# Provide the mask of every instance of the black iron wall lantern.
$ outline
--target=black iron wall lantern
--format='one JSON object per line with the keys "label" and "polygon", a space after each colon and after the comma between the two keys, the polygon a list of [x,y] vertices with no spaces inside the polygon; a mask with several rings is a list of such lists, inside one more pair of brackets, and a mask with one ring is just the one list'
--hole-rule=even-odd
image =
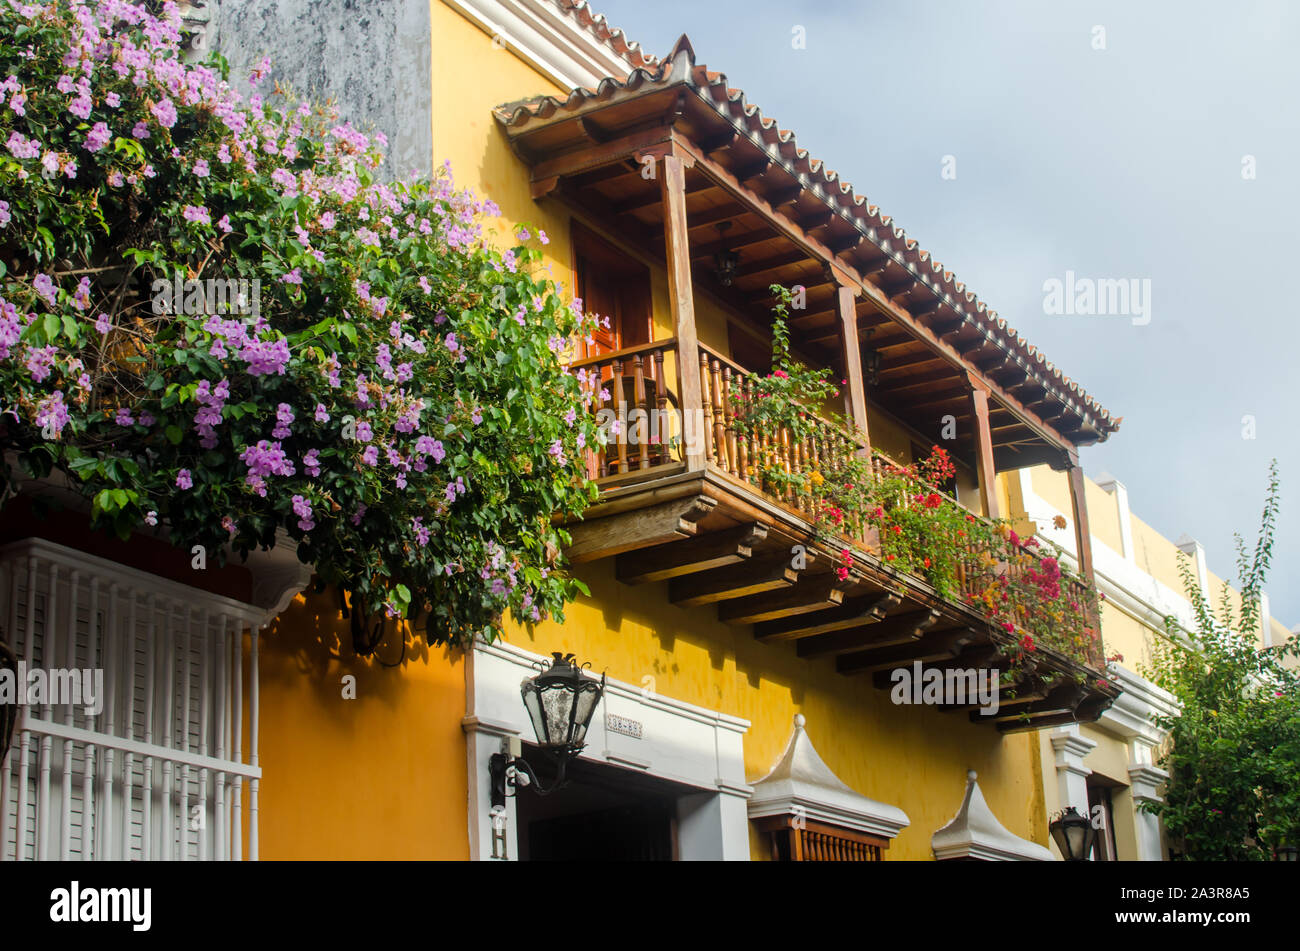
{"label": "black iron wall lantern", "polygon": [[554,652],[550,667],[536,676],[524,680],[521,685],[521,695],[542,751],[556,761],[556,778],[548,787],[542,784],[527,761],[516,750],[493,754],[489,761],[492,806],[505,806],[508,785],[532,786],[539,795],[547,795],[564,785],[566,764],[584,748],[586,734],[605,687],[605,676],[598,680],[585,674],[572,655]]}
{"label": "black iron wall lantern", "polygon": [[[730,287],[734,280],[739,259],[739,255],[736,251],[724,250],[714,254],[715,275],[722,287]],[[724,221],[717,225],[720,240],[725,238],[725,234],[731,225],[731,221]]]}
{"label": "black iron wall lantern", "polygon": [[882,353],[870,346],[870,337],[874,332],[874,328],[868,329],[862,352],[862,370],[865,383],[870,386],[876,386],[879,382],[879,376],[882,365]]}
{"label": "black iron wall lantern", "polygon": [[1300,861],[1300,849],[1292,845],[1281,845],[1275,851],[1275,859],[1278,861],[1286,861],[1293,862]]}
{"label": "black iron wall lantern", "polygon": [[1095,832],[1088,817],[1079,814],[1074,806],[1069,806],[1051,821],[1049,828],[1053,839],[1066,861],[1088,861],[1093,847]]}
{"label": "black iron wall lantern", "polygon": [[732,285],[738,264],[739,256],[736,252],[729,251],[715,253],[715,270],[718,281],[724,288]]}

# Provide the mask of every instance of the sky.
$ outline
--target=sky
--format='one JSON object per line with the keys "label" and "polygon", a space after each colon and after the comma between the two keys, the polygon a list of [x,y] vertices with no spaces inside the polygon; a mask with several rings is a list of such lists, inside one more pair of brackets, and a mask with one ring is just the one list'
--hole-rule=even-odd
{"label": "sky", "polygon": [[[1080,450],[1081,464],[1094,480],[1108,473],[1127,486],[1132,513],[1172,540],[1189,534],[1204,546],[1210,571],[1236,582],[1235,531],[1254,549],[1272,458],[1280,466],[1281,506],[1267,591],[1273,616],[1294,629],[1300,621],[1300,466],[1297,304],[1290,283],[1300,272],[1300,117],[1294,100],[1300,88],[1300,4],[1286,2],[1020,2],[1016,0],[916,0],[912,2],[593,0],[593,8],[651,53],[663,57],[685,31],[700,63],[726,74],[727,81],[901,227],[1124,424],[1107,442]],[[1148,310],[1128,316],[1048,314],[1044,284],[1078,278],[1149,281]]]}

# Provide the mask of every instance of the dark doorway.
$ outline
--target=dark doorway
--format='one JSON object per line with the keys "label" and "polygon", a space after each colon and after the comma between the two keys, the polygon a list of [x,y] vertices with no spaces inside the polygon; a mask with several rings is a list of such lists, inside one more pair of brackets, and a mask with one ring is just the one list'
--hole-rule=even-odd
{"label": "dark doorway", "polygon": [[590,357],[643,344],[651,341],[652,317],[650,275],[647,267],[623,253],[575,221],[572,229],[574,256],[575,284],[578,296],[582,299],[584,312],[609,318],[609,326],[595,330],[585,356]]}
{"label": "dark doorway", "polygon": [[[677,857],[677,797],[700,790],[607,764],[581,760],[568,764],[568,784],[545,798],[526,788],[517,793],[518,848],[521,861],[671,861]],[[555,774],[551,763],[534,747],[525,745],[524,756],[545,783]]]}

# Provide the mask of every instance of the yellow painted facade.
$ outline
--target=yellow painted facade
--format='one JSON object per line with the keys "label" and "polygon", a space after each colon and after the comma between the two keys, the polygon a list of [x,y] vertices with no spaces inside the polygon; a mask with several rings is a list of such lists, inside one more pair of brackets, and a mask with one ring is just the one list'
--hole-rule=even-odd
{"label": "yellow painted facade", "polygon": [[[801,661],[792,648],[758,644],[749,632],[719,623],[710,609],[683,610],[668,604],[663,583],[629,589],[615,581],[611,562],[578,571],[593,593],[571,607],[565,624],[545,623],[532,633],[508,624],[506,640],[540,654],[561,649],[593,661],[611,677],[642,685],[651,676],[657,693],[751,721],[744,743],[746,778],[756,780],[768,771],[787,743],[793,714],[804,713],[815,748],[842,781],[871,798],[901,806],[912,820],[887,852],[890,859],[929,859],[931,834],[951,818],[960,804],[967,769],[976,768],[989,805],[1011,832],[1044,844],[1047,836],[1037,745],[1033,736],[1000,737],[995,731],[928,708],[897,707],[867,679],[837,675],[832,661]],[[261,690],[263,857],[270,858],[467,858],[467,842],[464,672],[461,654],[411,645],[399,669],[355,658],[335,601],[329,592],[300,596],[263,637]],[[571,290],[570,216],[551,203],[534,203],[528,193],[528,173],[496,129],[490,110],[499,103],[543,92],[564,92],[441,2],[433,2],[434,76],[432,125],[435,155],[450,160],[458,183],[498,202],[503,222],[529,222],[548,231],[547,262],[558,281]],[[696,299],[699,339],[722,353],[729,351],[725,311],[707,298]],[[872,427],[883,448],[904,462],[911,457],[909,433],[873,408]],[[656,338],[672,334],[664,269],[650,262]],[[973,476],[964,470],[959,490],[968,501],[975,497]],[[752,830],[751,853],[761,860],[771,850]],[[356,700],[342,699],[345,675],[356,677]]]}
{"label": "yellow painted facade", "polygon": [[[903,809],[911,820],[886,853],[889,859],[930,860],[930,835],[953,817],[961,801],[967,769],[975,769],[987,803],[1009,832],[1045,845],[1058,794],[1051,748],[1039,734],[998,735],[997,731],[927,707],[895,706],[869,679],[837,675],[833,660],[803,661],[792,647],[757,643],[749,631],[720,623],[711,608],[683,609],[668,604],[665,583],[629,587],[616,582],[609,559],[578,570],[592,595],[571,606],[565,624],[545,623],[530,632],[510,623],[505,639],[534,653],[571,652],[616,679],[751,722],[744,739],[744,774],[751,783],[768,772],[789,739],[793,714],[804,714],[810,739],[829,767],[853,790]],[[486,777],[469,775],[461,721],[466,711],[465,663],[460,651],[430,650],[413,640],[399,668],[356,659],[332,594],[301,595],[264,636],[261,674],[262,853],[265,858],[468,858],[467,789]],[[435,158],[450,160],[458,184],[499,203],[501,239],[510,224],[526,222],[547,231],[546,264],[567,292],[572,292],[571,214],[555,203],[532,201],[527,168],[510,150],[491,113],[498,104],[543,93],[568,93],[441,1],[429,0],[433,39],[432,138]],[[1109,650],[1122,651],[1130,668],[1141,663],[1157,630],[1107,604],[1102,619]],[[1176,547],[1134,517],[1132,527],[1137,565],[1177,592]],[[1087,498],[1096,543],[1122,552],[1120,521],[1113,497],[1089,482]],[[1127,782],[1125,745],[1094,727],[1081,728],[1096,744],[1087,765],[1116,782]],[[910,461],[913,436],[874,405],[868,413],[873,444],[900,461]],[[728,316],[720,304],[702,296],[695,301],[700,342],[721,352],[728,352]],[[667,282],[662,266],[650,265],[655,338],[673,334]],[[1063,512],[1072,509],[1065,476],[1040,466],[1032,475],[1034,492]],[[1003,509],[1022,528],[1029,523],[1018,483],[1003,477],[997,487]],[[979,505],[974,473],[960,469],[958,497],[973,509]],[[1136,857],[1135,832],[1132,823],[1115,828],[1120,857]],[[751,855],[766,859],[769,847],[751,825]],[[343,700],[344,677],[356,677],[356,699]]]}

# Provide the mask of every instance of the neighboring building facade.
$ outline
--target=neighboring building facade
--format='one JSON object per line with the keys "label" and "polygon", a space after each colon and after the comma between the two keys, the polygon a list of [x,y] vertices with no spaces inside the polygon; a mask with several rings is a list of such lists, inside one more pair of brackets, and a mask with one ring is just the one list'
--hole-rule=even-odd
{"label": "neighboring building facade", "polygon": [[[1099,482],[1087,481],[1088,505],[1097,588],[1103,596],[1101,619],[1109,669],[1124,692],[1095,723],[1059,727],[1041,734],[1046,801],[1051,809],[1073,804],[1081,812],[1101,807],[1108,820],[1098,857],[1122,860],[1157,860],[1170,856],[1157,818],[1137,808],[1142,801],[1159,801],[1161,783],[1168,777],[1156,764],[1165,735],[1151,721],[1177,712],[1175,699],[1140,674],[1150,661],[1152,644],[1168,640],[1166,619],[1172,617],[1184,631],[1196,631],[1195,616],[1180,575],[1179,560],[1185,558],[1207,602],[1217,611],[1224,589],[1235,617],[1241,610],[1241,593],[1207,568],[1204,546],[1187,537],[1171,542],[1131,512],[1126,487],[1116,479],[1104,477]],[[1034,531],[1062,547],[1069,557],[1076,558],[1073,534],[1054,527],[1054,519],[1069,516],[1070,499],[1060,475],[1040,466],[1008,476],[1013,515],[1024,532]],[[1262,596],[1260,627],[1256,634],[1259,647],[1280,646],[1292,635],[1282,622],[1271,616],[1267,593]]]}
{"label": "neighboring building facade", "polygon": [[[574,0],[455,0],[377,4],[220,1],[205,10],[208,34],[240,72],[270,52],[279,78],[306,92],[334,93],[359,126],[369,115],[395,145],[395,172],[450,162],[458,183],[497,201],[505,221],[548,231],[547,262],[558,279],[615,323],[578,363],[623,387],[636,405],[700,414],[705,431],[674,431],[679,443],[592,458],[603,492],[568,552],[592,595],[530,632],[509,623],[500,642],[459,651],[388,638],[377,657],[357,658],[335,595],[315,593],[290,547],[220,571],[193,571],[157,540],[87,541],[75,516],[39,522],[19,506],[0,534],[0,604],[21,656],[104,665],[111,686],[105,715],[29,710],[2,776],[4,858],[565,858],[577,841],[610,857],[702,859],[1051,859],[1048,819],[1066,804],[1107,811],[1115,858],[1162,858],[1160,827],[1133,806],[1160,793],[1153,758],[1162,738],[1148,720],[1171,700],[1135,673],[1165,614],[1187,617],[1168,543],[1130,514],[1122,485],[1085,480],[1076,448],[1108,437],[1119,423],[1025,344],[901,231],[696,60],[686,39],[657,61]],[[845,407],[867,450],[907,464],[955,421],[953,496],[976,516],[1006,517],[1060,544],[1106,596],[1099,613],[1107,648],[1125,656],[1106,670],[1101,655],[1043,662],[1084,681],[1014,698],[1015,714],[982,722],[968,710],[894,704],[882,680],[895,665],[997,664],[994,631],[968,607],[887,569],[867,539],[856,539],[848,581],[833,574],[837,551],[791,503],[754,490],[720,390],[768,351],[759,284],[804,287],[809,306],[792,320],[805,357],[844,375]],[[518,685],[552,652],[573,653],[608,676],[605,698],[566,789],[544,800],[525,790],[493,810],[487,761],[517,738],[536,756]],[[787,565],[797,544],[809,564]],[[1270,619],[1266,639],[1286,633]]]}

